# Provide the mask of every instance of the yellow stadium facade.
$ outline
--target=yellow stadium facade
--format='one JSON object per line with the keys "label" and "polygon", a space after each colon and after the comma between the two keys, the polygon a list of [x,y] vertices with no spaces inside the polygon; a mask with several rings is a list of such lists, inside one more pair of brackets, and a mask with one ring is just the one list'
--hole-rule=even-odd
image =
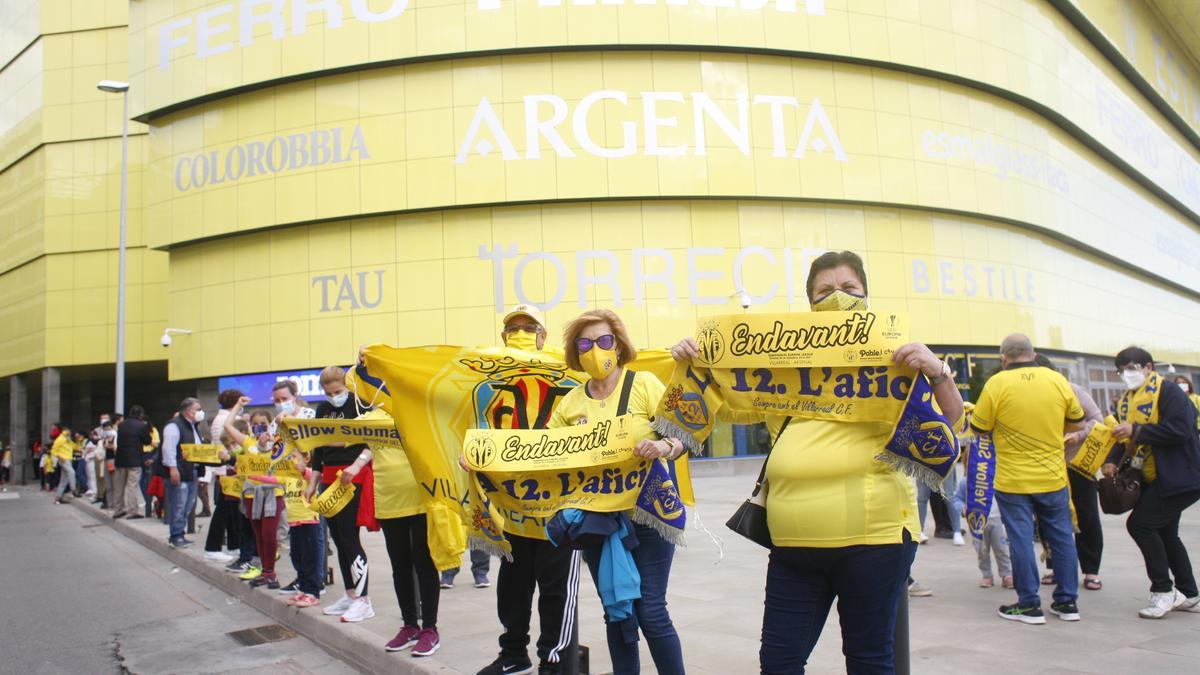
{"label": "yellow stadium facade", "polygon": [[[84,419],[112,404],[120,133],[120,97],[94,90],[99,79],[128,80],[131,114],[128,399],[161,418],[181,396],[277,377],[296,377],[314,397],[313,369],[348,362],[359,344],[494,344],[506,306],[527,301],[545,309],[552,338],[581,310],[601,306],[618,310],[641,347],[664,347],[689,334],[700,315],[736,311],[804,311],[807,265],[825,249],[851,249],[864,255],[873,307],[911,313],[914,336],[951,360],[968,395],[996,367],[995,348],[1006,333],[1022,331],[1104,407],[1120,387],[1110,356],[1130,343],[1147,347],[1167,370],[1191,376],[1200,369],[1200,31],[1177,0],[404,0],[196,0],[169,2],[10,0],[0,35],[0,173],[0,357],[11,439],[27,445],[59,417]],[[740,428],[717,436],[715,456],[758,451],[758,433]],[[167,327],[185,330],[165,350],[159,340]]]}

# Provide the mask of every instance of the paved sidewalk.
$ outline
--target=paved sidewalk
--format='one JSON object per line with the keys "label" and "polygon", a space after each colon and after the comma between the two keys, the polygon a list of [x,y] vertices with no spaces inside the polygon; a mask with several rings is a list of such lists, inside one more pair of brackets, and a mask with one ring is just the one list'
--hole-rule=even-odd
{"label": "paved sidewalk", "polygon": [[[1149,589],[1140,555],[1124,529],[1124,518],[1105,516],[1104,591],[1081,591],[1080,606],[1083,622],[1066,624],[1048,616],[1047,626],[1031,626],[1003,621],[995,615],[997,605],[1013,601],[1013,591],[980,588],[972,545],[957,547],[939,538],[919,548],[913,576],[934,589],[934,597],[911,599],[912,670],[916,673],[1011,672],[1048,673],[1200,673],[1200,614],[1176,613],[1161,621],[1140,620],[1135,614],[1145,603]],[[454,589],[442,592],[439,626],[443,647],[433,658],[415,659],[409,653],[387,654],[382,647],[401,625],[381,533],[364,533],[371,568],[370,591],[377,617],[362,624],[346,625],[313,609],[300,611],[286,606],[281,594],[252,590],[216,565],[201,560],[204,531],[196,533],[197,546],[180,552],[166,547],[166,527],[155,521],[115,521],[116,528],[367,671],[473,673],[494,659],[499,626],[495,613],[495,589],[473,589],[469,567],[465,566]],[[766,561],[765,551],[727,531],[722,524],[749,491],[758,466],[751,460],[736,467],[737,475],[699,475],[695,483],[701,511],[689,513],[688,547],[677,551],[669,592],[670,610],[681,636],[689,674],[735,674],[756,672]],[[581,642],[591,647],[592,673],[610,673],[599,600],[586,574],[580,592]],[[812,674],[845,672],[835,610],[809,663]],[[1200,564],[1200,508],[1186,512],[1181,534]],[[706,534],[697,529],[701,520],[724,541],[724,559]],[[285,549],[278,570],[284,583],[292,578]],[[644,672],[654,672],[643,642]],[[341,594],[337,586],[323,598],[328,604]],[[490,576],[494,583],[498,566],[494,560]],[[90,505],[73,503],[100,516]]]}

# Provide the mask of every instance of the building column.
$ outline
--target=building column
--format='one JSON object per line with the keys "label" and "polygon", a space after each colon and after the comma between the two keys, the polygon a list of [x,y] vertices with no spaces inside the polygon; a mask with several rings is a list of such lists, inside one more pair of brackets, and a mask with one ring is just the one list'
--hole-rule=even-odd
{"label": "building column", "polygon": [[219,406],[217,402],[218,390],[218,381],[214,378],[209,378],[196,381],[196,397],[201,403],[203,409],[207,411],[214,411],[213,413],[208,413],[214,415]]}
{"label": "building column", "polygon": [[58,368],[48,367],[42,370],[41,408],[40,439],[49,439],[51,429],[56,421],[61,421],[62,410],[61,405],[61,374]]}
{"label": "building column", "polygon": [[11,375],[9,379],[10,396],[9,417],[10,426],[9,437],[12,448],[12,472],[11,481],[16,484],[25,484],[34,478],[28,426],[28,406],[26,385],[21,375]]}

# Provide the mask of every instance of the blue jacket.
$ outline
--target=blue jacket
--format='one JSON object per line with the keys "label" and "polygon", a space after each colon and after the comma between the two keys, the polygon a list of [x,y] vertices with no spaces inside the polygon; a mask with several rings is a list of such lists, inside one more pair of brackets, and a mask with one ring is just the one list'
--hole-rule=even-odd
{"label": "blue jacket", "polygon": [[[1137,444],[1151,446],[1156,468],[1155,482],[1163,498],[1200,490],[1200,436],[1197,432],[1197,409],[1178,385],[1164,378],[1158,400],[1159,422],[1155,424],[1134,424],[1132,440]],[[1125,450],[1125,444],[1116,444],[1106,460],[1114,465],[1121,460]]]}
{"label": "blue jacket", "polygon": [[630,519],[623,513],[601,513],[572,509],[564,509],[556,514],[546,526],[548,539],[556,546],[580,549],[598,545],[602,547],[600,559],[596,574],[596,585],[610,623],[618,623],[632,616],[634,601],[640,599],[640,576],[630,550],[639,544]]}

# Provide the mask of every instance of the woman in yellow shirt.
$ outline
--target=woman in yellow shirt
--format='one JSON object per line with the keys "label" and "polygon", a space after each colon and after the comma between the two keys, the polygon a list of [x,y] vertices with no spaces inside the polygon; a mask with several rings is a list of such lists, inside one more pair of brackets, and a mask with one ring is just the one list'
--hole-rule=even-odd
{"label": "woman in yellow shirt", "polygon": [[[610,310],[594,310],[584,313],[567,326],[564,336],[566,364],[573,369],[586,371],[592,379],[567,393],[556,409],[548,426],[554,428],[588,423],[617,416],[623,398],[627,414],[634,416],[634,424],[645,429],[634,450],[639,456],[649,459],[678,457],[683,451],[683,443],[673,439],[662,440],[650,429],[650,420],[665,389],[663,384],[653,373],[628,371],[624,366],[636,358],[636,351],[620,318]],[[637,627],[629,620],[607,624],[607,640],[615,674],[623,675],[640,672],[637,628],[644,635],[657,671],[661,675],[682,675],[684,668],[680,640],[666,607],[666,592],[675,546],[661,537],[654,529],[638,524],[634,528],[639,545],[631,551],[640,579],[641,598],[633,603]],[[596,579],[600,550],[586,550],[583,555]]]}
{"label": "woman in yellow shirt", "polygon": [[[773,544],[768,565],[760,658],[761,673],[802,673],[822,630],[833,601],[837,597],[847,671],[852,672],[893,672],[893,633],[897,603],[906,583],[920,533],[912,479],[875,460],[893,432],[889,425],[768,416],[752,420],[738,414],[734,422],[765,421],[775,442],[766,466],[767,518]],[[814,260],[805,286],[812,311],[846,311],[867,308],[867,281],[861,258],[853,252],[829,252]],[[930,379],[938,405],[946,417],[954,421],[962,415],[962,399],[946,367],[924,344],[912,343],[899,348],[893,358],[897,364],[923,371]],[[671,349],[677,360],[690,360],[700,354],[696,342],[688,337]]]}

